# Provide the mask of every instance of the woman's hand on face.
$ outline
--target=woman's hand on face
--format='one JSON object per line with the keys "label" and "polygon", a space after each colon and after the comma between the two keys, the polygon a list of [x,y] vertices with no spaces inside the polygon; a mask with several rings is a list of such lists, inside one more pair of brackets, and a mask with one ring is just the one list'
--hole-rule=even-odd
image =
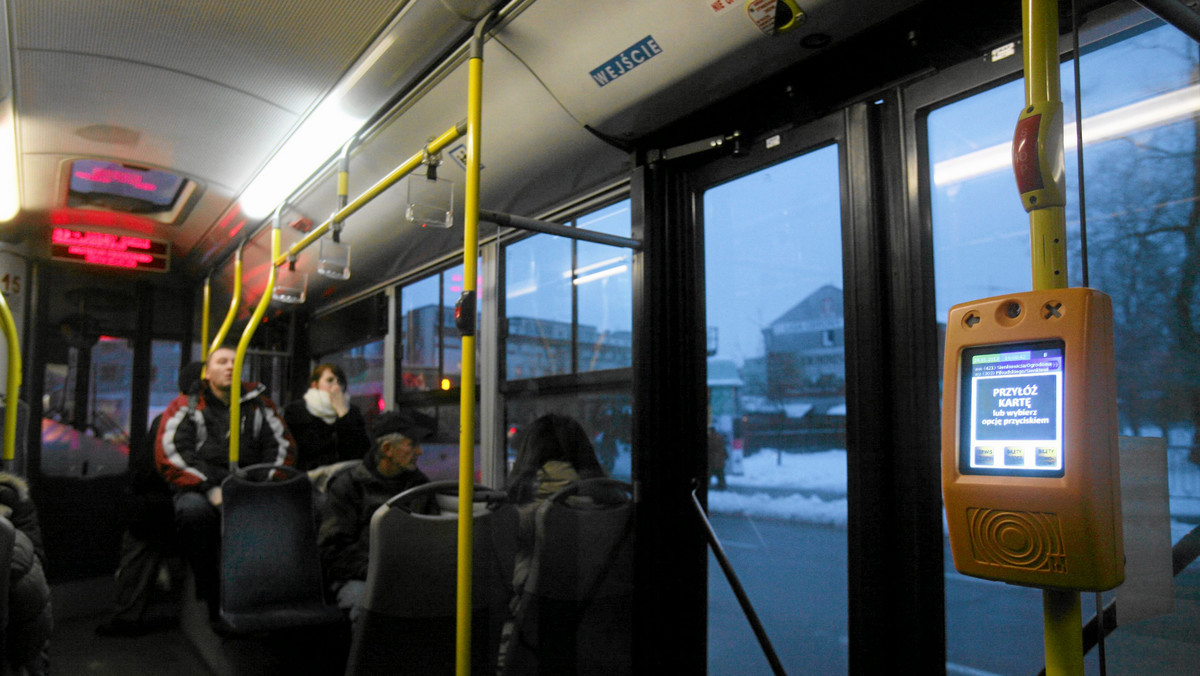
{"label": "woman's hand on face", "polygon": [[348,413],[349,405],[347,398],[341,388],[340,383],[334,383],[329,390],[329,395],[331,403],[336,413],[339,418],[344,416]]}

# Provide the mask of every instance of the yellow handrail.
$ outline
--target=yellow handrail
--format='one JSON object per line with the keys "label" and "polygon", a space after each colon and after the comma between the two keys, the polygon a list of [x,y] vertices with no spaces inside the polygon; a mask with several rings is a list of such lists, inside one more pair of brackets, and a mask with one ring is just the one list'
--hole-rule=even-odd
{"label": "yellow handrail", "polygon": [[203,304],[202,313],[201,344],[202,350],[201,361],[206,363],[209,352],[208,338],[209,334],[211,294],[211,276],[206,276],[203,288]]}
{"label": "yellow handrail", "polygon": [[[1053,0],[1023,0],[1022,5],[1023,49],[1026,107],[1031,110],[1061,108],[1061,94],[1059,78],[1058,27],[1057,3]],[[1080,592],[1044,589],[1043,596],[1044,642],[1047,676],[1083,675],[1084,669],[1081,624]],[[1068,285],[1067,276],[1065,208],[1058,200],[1051,200],[1049,204],[1028,207],[1030,219],[1032,281],[1034,290],[1064,288]],[[1046,153],[1063,153],[1061,127],[1038,141],[1058,146],[1040,149]],[[1060,116],[1055,124],[1062,125]]]}
{"label": "yellow handrail", "polygon": [[[1061,111],[1061,92],[1059,78],[1058,26],[1057,3],[1053,0],[1024,0],[1022,7],[1026,106],[1041,108],[1051,103]],[[1064,288],[1068,285],[1067,276],[1065,209],[1062,204],[1052,204],[1031,208],[1030,212],[1032,277],[1034,289]],[[1038,140],[1047,143],[1057,143],[1057,148],[1044,148],[1046,154],[1062,155],[1062,130],[1060,125],[1056,132]],[[1052,177],[1046,176],[1045,181],[1050,182]]]}
{"label": "yellow handrail", "polygon": [[22,374],[22,364],[16,324],[5,298],[0,292],[0,327],[3,331],[7,344],[8,369],[7,374],[2,458],[4,468],[7,469],[10,463],[14,460],[17,425],[19,390]]}
{"label": "yellow handrail", "polygon": [[358,197],[330,217],[283,253],[273,256],[274,265],[279,266],[302,251],[328,232],[334,221],[343,221],[358,211],[385,190],[421,166],[425,155],[439,152],[463,135],[467,123],[462,122],[429,142],[424,148],[399,165]]}
{"label": "yellow handrail", "polygon": [[234,285],[229,310],[222,324],[208,349],[208,355],[220,347],[233,323],[239,306],[242,289],[242,249],[240,245],[236,252],[234,272]]}
{"label": "yellow handrail", "polygon": [[464,274],[463,293],[459,302],[471,306],[461,308],[464,315],[470,317],[469,326],[464,328],[462,338],[462,363],[460,387],[460,434],[458,526],[456,654],[456,676],[468,676],[471,672],[471,648],[474,473],[475,348],[475,299],[479,242],[478,237],[481,149],[483,42],[484,29],[491,17],[490,13],[477,24],[473,38],[468,66],[468,99],[464,215]]}
{"label": "yellow handrail", "polygon": [[[240,457],[240,426],[241,392],[242,388],[241,377],[246,352],[258,325],[261,321],[270,302],[277,277],[277,265],[270,265],[267,282],[254,313],[246,325],[236,350],[232,382],[230,391],[229,462],[231,471],[236,470]],[[281,247],[280,213],[277,209],[271,235],[271,259],[277,258]]]}

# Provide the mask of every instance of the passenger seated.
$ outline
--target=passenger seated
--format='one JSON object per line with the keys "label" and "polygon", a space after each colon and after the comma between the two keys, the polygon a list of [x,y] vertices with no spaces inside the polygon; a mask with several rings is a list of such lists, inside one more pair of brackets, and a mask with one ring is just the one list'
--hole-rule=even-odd
{"label": "passenger seated", "polygon": [[534,544],[534,516],[538,505],[562,489],[579,480],[606,476],[586,432],[578,422],[569,417],[555,414],[548,414],[537,419],[529,426],[520,442],[518,451],[507,486],[510,502],[519,506],[518,544],[513,573],[513,593],[509,616],[502,632],[499,662],[499,671],[503,674],[506,656],[515,638],[515,620],[529,574]]}
{"label": "passenger seated", "polygon": [[[194,573],[197,597],[206,600],[212,622],[218,621],[218,563],[220,543],[221,482],[229,475],[230,399],[236,353],[232,348],[224,347],[212,351],[207,362],[207,379],[202,381],[197,393],[176,397],[164,412],[155,448],[155,458],[159,471],[173,488],[174,511],[180,546]],[[242,383],[240,461],[243,466],[258,464],[293,465],[295,444],[275,404],[262,394],[266,387],[253,383]]]}
{"label": "passenger seated", "polygon": [[429,479],[416,465],[422,452],[421,442],[432,436],[436,423],[431,417],[412,411],[383,412],[371,426],[374,442],[361,463],[337,474],[328,483],[318,539],[324,573],[331,590],[336,596],[338,606],[354,621],[361,611],[361,602],[365,591],[368,566],[370,520],[376,510],[394,496],[412,487],[427,483]]}
{"label": "passenger seated", "polygon": [[49,655],[48,651],[49,639],[53,626],[49,587],[44,573],[45,555],[36,508],[30,496],[28,485],[21,477],[0,471],[0,516],[9,520],[14,528],[16,536],[10,570],[1,573],[9,576],[8,623],[4,644],[5,649],[0,656],[0,672],[39,676],[48,673]]}
{"label": "passenger seated", "polygon": [[324,363],[317,366],[311,374],[309,388],[301,399],[291,403],[284,409],[284,419],[298,446],[297,466],[304,471],[342,461],[360,459],[369,450],[371,443],[361,411],[348,400],[346,375],[342,368],[333,363]]}

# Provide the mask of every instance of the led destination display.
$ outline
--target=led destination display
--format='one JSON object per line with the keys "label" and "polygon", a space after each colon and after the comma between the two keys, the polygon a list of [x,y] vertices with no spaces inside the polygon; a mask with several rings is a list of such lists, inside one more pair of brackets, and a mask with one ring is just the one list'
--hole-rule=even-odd
{"label": "led destination display", "polygon": [[1063,418],[1063,344],[1060,340],[1043,342],[969,348],[963,351],[961,395],[962,403],[960,470],[966,474],[982,474],[1063,476],[1064,465]]}

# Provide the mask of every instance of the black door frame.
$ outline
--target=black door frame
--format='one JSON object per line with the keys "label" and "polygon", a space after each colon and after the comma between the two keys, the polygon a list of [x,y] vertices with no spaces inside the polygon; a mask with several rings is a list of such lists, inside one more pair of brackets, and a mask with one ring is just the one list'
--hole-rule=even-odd
{"label": "black door frame", "polygon": [[640,162],[632,183],[634,236],[645,243],[635,260],[634,355],[634,473],[638,504],[638,586],[635,657],[640,673],[665,668],[691,673],[706,672],[707,556],[705,540],[690,507],[690,491],[706,477],[704,434],[707,417],[703,230],[700,197],[704,189],[830,143],[838,143],[841,168],[848,430],[848,554],[850,673],[878,673],[904,663],[923,673],[942,673],[945,662],[943,555],[941,513],[936,326],[924,320],[932,292],[931,253],[927,231],[909,218],[909,164],[903,155],[905,134],[899,93],[889,92],[868,103],[854,103],[833,114],[796,128],[750,140],[748,156]]}

